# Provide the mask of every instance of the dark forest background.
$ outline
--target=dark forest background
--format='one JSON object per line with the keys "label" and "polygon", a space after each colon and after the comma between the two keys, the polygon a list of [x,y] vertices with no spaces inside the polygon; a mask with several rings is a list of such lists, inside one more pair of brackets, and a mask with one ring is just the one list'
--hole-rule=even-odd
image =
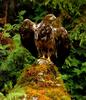
{"label": "dark forest background", "polygon": [[[19,33],[19,28],[22,22],[25,18],[28,18],[37,23],[41,21],[44,16],[50,13],[52,13],[57,17],[61,17],[61,21],[64,28],[65,27],[67,29],[71,43],[71,48],[69,56],[66,58],[64,64],[60,64],[60,61],[58,67],[61,74],[62,74],[62,78],[68,91],[72,97],[72,100],[86,100],[86,0],[0,0],[0,96],[1,94],[5,95],[9,93],[10,89],[12,89],[15,85],[23,69],[34,62],[36,58],[31,55],[30,52],[23,47],[22,46]],[[3,37],[1,40],[2,34],[3,32]]]}

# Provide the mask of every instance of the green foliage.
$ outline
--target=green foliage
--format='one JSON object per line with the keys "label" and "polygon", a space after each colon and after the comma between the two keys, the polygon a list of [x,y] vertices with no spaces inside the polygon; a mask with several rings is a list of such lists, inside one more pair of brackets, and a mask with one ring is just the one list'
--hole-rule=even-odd
{"label": "green foliage", "polygon": [[4,100],[5,96],[3,95],[4,94],[0,92],[0,100]]}
{"label": "green foliage", "polygon": [[5,37],[10,37],[9,31],[13,29],[13,26],[11,24],[7,24],[3,26],[5,27],[2,29],[4,34],[2,35]]}
{"label": "green foliage", "polygon": [[85,93],[86,95],[86,89],[85,91],[86,86],[85,81],[86,83],[86,43],[85,45],[86,41],[86,36],[85,38],[86,30],[86,24],[81,24],[79,25],[72,30],[70,34],[70,38],[72,43],[72,47],[71,50],[69,57],[65,60],[65,63],[62,68],[63,78],[66,84],[66,86],[72,95],[74,99],[79,100],[85,100],[86,98]]}
{"label": "green foliage", "polygon": [[[31,64],[34,60],[33,61],[34,57],[31,58],[31,54],[30,53],[28,53],[28,51],[25,49],[21,47],[18,48],[14,50],[12,52],[11,51],[6,60],[6,61],[3,63],[1,67],[2,70],[14,71],[15,70],[21,69],[24,66],[24,64],[27,64],[28,63],[28,64]],[[21,63],[21,62],[23,62]],[[17,67],[15,68],[15,67]],[[19,68],[18,67],[19,67]],[[18,69],[17,68],[18,68]]]}
{"label": "green foliage", "polygon": [[[28,10],[30,8],[32,12],[31,14],[31,12],[26,10],[26,13],[28,13],[28,17],[33,20],[33,21],[38,22],[48,13],[54,13],[55,15],[59,15],[61,11],[61,14],[65,14],[64,17],[65,19],[66,15],[65,17],[66,13],[64,12],[66,12],[72,17],[72,21],[74,18],[74,20],[80,16],[82,15],[82,13],[80,9],[82,6],[82,5],[86,4],[86,0],[81,1],[83,0],[74,0],[76,1],[72,0],[64,0],[66,1],[62,0],[28,0],[30,1],[26,0],[22,0],[21,4],[25,5],[25,7],[27,3],[29,5]],[[30,6],[31,5],[33,6]]]}
{"label": "green foliage", "polygon": [[10,91],[10,93],[5,96],[7,97],[4,97],[4,100],[19,100],[23,99],[26,95],[23,88],[17,87],[15,88],[13,89],[15,90]]}
{"label": "green foliage", "polygon": [[[6,58],[1,64],[0,69],[0,84],[1,82],[0,86],[2,87],[3,84],[4,87],[2,91],[6,91],[4,92],[8,91],[8,89],[12,88],[12,87],[16,82],[17,79],[21,73],[22,70],[26,65],[31,64],[34,62],[35,58],[31,56],[30,52],[29,54],[27,50],[21,47],[19,47],[17,48],[11,52],[9,54]],[[5,74],[2,74],[3,73]]]}
{"label": "green foliage", "polygon": [[0,44],[0,67],[1,65],[6,58],[9,54],[9,52],[10,51],[6,50],[8,46],[6,45],[4,45]]}
{"label": "green foliage", "polygon": [[[41,21],[43,17],[44,16],[48,13],[47,12],[46,10],[45,12],[42,6],[38,6],[35,11],[35,17],[31,18],[37,22]],[[38,15],[39,15],[39,16],[38,17]]]}
{"label": "green foliage", "polygon": [[13,37],[11,37],[10,32],[10,30],[12,30],[14,25],[8,24],[6,24],[3,29],[3,35],[4,37],[8,37],[11,38],[14,44],[13,43],[14,49],[10,51],[11,50],[6,49],[8,48],[8,45],[4,45],[0,44],[0,91],[4,93],[4,94],[8,93],[9,90],[13,88],[13,87],[16,83],[17,79],[20,75],[24,67],[28,65],[33,63],[35,60],[35,59],[31,54],[29,51],[22,47],[20,37],[21,36],[17,33],[15,33]]}
{"label": "green foliage", "polygon": [[17,17],[16,21],[20,23],[21,22],[24,20],[24,17],[23,17],[26,12],[27,11],[23,10],[19,12]]}

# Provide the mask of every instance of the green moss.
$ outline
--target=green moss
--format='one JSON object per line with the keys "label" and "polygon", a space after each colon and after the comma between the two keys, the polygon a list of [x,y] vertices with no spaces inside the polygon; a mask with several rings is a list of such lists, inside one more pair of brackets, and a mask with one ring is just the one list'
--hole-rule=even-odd
{"label": "green moss", "polygon": [[[30,98],[28,99],[35,97],[39,99],[37,100],[71,100],[71,99],[64,86],[64,84],[61,78],[61,74],[58,71],[56,67],[57,66],[52,65],[44,64],[39,65],[41,64],[34,64],[36,65],[32,65],[32,67],[27,67],[22,74],[22,75],[18,81],[17,85],[18,85],[25,88],[25,91],[27,95]],[[52,69],[53,67],[53,71]]]}

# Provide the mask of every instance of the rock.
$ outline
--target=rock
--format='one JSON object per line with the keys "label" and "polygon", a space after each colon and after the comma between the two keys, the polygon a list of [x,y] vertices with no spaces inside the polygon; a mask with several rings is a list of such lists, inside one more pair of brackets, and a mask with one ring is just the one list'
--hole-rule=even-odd
{"label": "rock", "polygon": [[[19,86],[23,88],[25,92],[26,96],[22,99],[20,100],[71,100],[71,98],[69,94],[68,94],[63,82],[63,80],[61,78],[61,74],[59,72],[57,67],[52,63],[48,63],[49,62],[43,59],[38,59],[36,64],[31,65],[31,66],[26,68],[22,74],[15,87]],[[45,63],[43,63],[43,62],[47,62]],[[41,64],[40,62],[41,62],[42,62]]]}

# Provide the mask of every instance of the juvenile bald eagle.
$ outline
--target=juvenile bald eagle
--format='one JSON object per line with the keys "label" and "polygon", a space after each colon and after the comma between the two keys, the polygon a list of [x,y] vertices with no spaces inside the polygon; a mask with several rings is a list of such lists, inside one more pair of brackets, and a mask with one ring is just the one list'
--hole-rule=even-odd
{"label": "juvenile bald eagle", "polygon": [[[49,14],[44,17],[44,18],[40,23],[36,24],[29,20],[30,19],[24,20],[24,21],[20,29],[21,40],[23,45],[35,56],[36,53],[37,55],[37,57],[42,58],[40,57],[47,59],[49,60],[47,61],[54,62],[55,64],[59,61],[61,63],[63,63],[66,57],[67,55],[68,57],[70,45],[68,35],[68,33],[65,28],[61,26],[61,24],[58,19],[59,18],[56,18],[53,14]],[[38,51],[38,55],[37,53]]]}

